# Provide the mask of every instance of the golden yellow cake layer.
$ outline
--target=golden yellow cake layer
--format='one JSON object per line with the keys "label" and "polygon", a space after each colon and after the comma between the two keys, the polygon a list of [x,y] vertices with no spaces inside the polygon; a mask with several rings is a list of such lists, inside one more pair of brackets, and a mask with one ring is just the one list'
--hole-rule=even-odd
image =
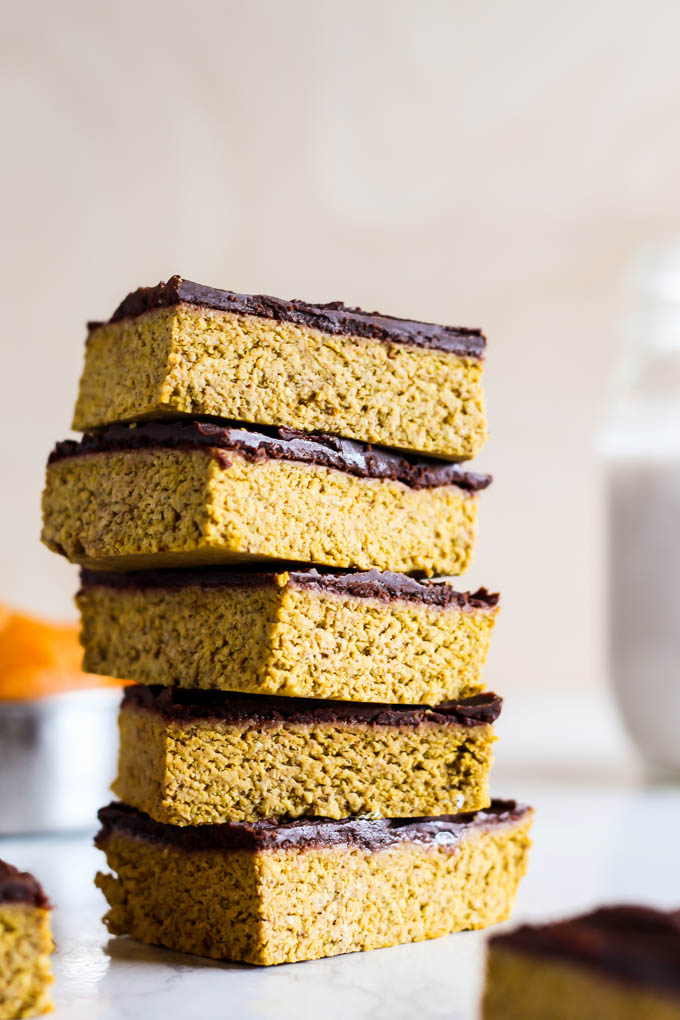
{"label": "golden yellow cake layer", "polygon": [[120,421],[208,415],[263,425],[282,425],[306,431],[324,431],[367,442],[454,459],[469,459],[477,454],[487,438],[482,382],[483,360],[446,351],[355,336],[333,335],[293,323],[182,303],[99,326],[88,335],[85,364],[73,421],[74,429],[84,430]]}
{"label": "golden yellow cake layer", "polygon": [[[112,872],[96,878],[110,905],[105,922],[112,933],[207,957],[267,965],[307,960],[428,939],[464,929],[482,928],[506,919],[511,911],[519,881],[526,869],[531,819],[529,811],[475,824],[476,816],[463,816],[463,825],[442,824],[438,838],[428,841],[422,832],[409,838],[401,822],[349,822],[365,834],[367,826],[395,826],[400,830],[395,842],[373,844],[370,838],[337,838],[333,845],[320,845],[285,831],[286,849],[268,834],[251,836],[251,847],[208,849],[200,830],[163,826],[146,833],[130,832],[107,817],[108,808],[99,813],[105,827],[96,839]],[[187,844],[177,846],[177,834],[189,833]]]}
{"label": "golden yellow cake layer", "polygon": [[53,1010],[50,993],[52,979],[50,957],[54,947],[50,927],[50,910],[23,903],[0,903],[0,1020],[10,1020],[41,1015]]}
{"label": "golden yellow cake layer", "polygon": [[128,687],[119,716],[120,746],[117,777],[112,788],[118,798],[157,821],[173,825],[202,825],[272,818],[324,817],[339,819],[355,815],[406,817],[475,811],[489,805],[488,782],[494,736],[492,721],[501,709],[494,695],[438,710],[287,699],[170,691],[162,688]]}
{"label": "golden yellow cake layer", "polygon": [[77,600],[81,616],[85,668],[91,672],[135,680],[142,683],[297,697],[385,703],[428,704],[474,696],[483,690],[482,673],[498,608],[493,596],[445,606],[401,598],[377,599],[295,581],[305,575],[285,572],[270,575],[259,584],[220,583],[207,571],[193,575],[188,584],[146,579],[142,571],[130,587],[119,587],[112,576],[97,571],[85,575]]}
{"label": "golden yellow cake layer", "polygon": [[208,449],[155,449],[89,453],[58,460],[48,465],[43,504],[43,542],[73,562],[100,569],[126,570],[278,559],[356,569],[376,568],[432,574],[460,574],[469,564],[476,540],[477,494],[453,485],[416,489],[396,480],[358,477],[342,470],[297,461],[266,459],[257,463],[230,449],[227,466]]}

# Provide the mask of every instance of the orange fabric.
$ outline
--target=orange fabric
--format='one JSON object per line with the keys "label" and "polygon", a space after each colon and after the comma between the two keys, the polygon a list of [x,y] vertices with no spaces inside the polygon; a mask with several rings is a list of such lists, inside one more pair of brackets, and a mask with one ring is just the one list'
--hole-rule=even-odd
{"label": "orange fabric", "polygon": [[82,652],[78,639],[78,625],[53,623],[11,610],[0,604],[0,700],[17,700],[37,698],[55,693],[79,689],[122,685],[123,681],[85,673],[81,670]]}

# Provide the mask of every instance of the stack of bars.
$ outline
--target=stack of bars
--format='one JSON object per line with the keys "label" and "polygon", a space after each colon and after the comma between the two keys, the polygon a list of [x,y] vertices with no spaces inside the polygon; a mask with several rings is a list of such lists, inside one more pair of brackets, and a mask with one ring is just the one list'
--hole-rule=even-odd
{"label": "stack of bars", "polygon": [[111,932],[205,956],[268,965],[416,941],[507,919],[527,860],[531,810],[513,802],[489,801],[488,776],[500,698],[484,691],[481,674],[499,601],[485,590],[465,594],[431,576],[461,574],[473,554],[478,497],[491,478],[461,468],[487,438],[481,380],[485,341],[481,332],[396,319],[335,304],[313,305],[211,289],[174,277],[166,284],[139,289],[124,300],[108,323],[91,323],[74,425],[85,437],[59,443],[48,461],[43,541],[82,567],[79,601],[86,670],[128,679],[120,714],[119,801],[101,810],[98,840],[112,873],[97,877],[111,907],[106,919]]}

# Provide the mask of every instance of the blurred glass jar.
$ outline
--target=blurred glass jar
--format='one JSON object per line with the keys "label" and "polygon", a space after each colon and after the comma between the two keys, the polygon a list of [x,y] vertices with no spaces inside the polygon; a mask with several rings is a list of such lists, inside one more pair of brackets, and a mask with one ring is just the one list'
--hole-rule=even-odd
{"label": "blurred glass jar", "polygon": [[629,733],[648,761],[680,775],[680,241],[644,252],[634,263],[628,275],[625,299],[624,340],[613,383],[607,418],[601,433],[600,448],[606,463],[607,485],[610,661],[614,688]]}
{"label": "blurred glass jar", "polygon": [[82,652],[78,639],[78,628],[75,624],[54,622],[13,610],[0,603],[0,836],[90,829],[96,825],[96,810],[110,799],[109,785],[116,771],[117,715],[121,692],[121,681],[84,673],[81,668]]}

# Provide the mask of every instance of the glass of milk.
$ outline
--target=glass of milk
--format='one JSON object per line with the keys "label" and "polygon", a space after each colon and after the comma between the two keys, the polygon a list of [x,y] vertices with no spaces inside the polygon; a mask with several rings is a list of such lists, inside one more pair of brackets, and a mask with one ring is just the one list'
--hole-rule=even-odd
{"label": "glass of milk", "polygon": [[607,485],[610,666],[614,688],[629,733],[648,762],[680,775],[680,239],[676,242],[644,252],[634,264],[628,277],[624,340],[600,444],[605,463]]}

